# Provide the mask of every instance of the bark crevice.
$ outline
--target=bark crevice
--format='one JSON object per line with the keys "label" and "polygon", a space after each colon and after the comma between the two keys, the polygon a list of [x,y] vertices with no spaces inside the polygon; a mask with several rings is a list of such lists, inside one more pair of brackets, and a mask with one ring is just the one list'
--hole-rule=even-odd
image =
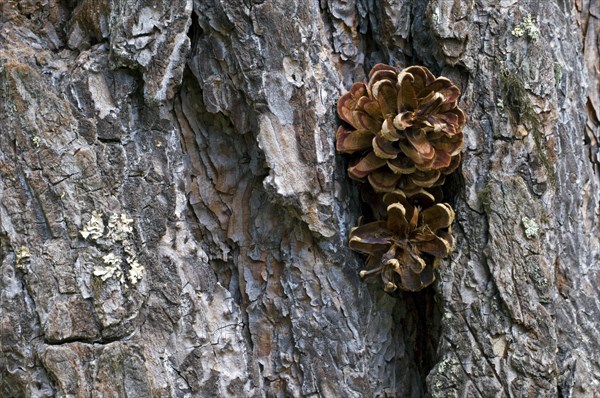
{"label": "bark crevice", "polygon": [[[587,397],[599,390],[600,370],[596,357],[600,333],[596,324],[600,249],[599,150],[598,7],[593,0],[536,2],[415,0],[286,2],[151,0],[145,2],[6,0],[0,18],[0,393],[5,397],[97,396],[253,396],[446,397],[479,395]],[[445,188],[446,198],[456,210],[456,252],[440,267],[434,289],[394,298],[359,280],[362,260],[347,249],[348,232],[360,214],[357,185],[347,180],[344,161],[335,154],[336,99],[378,61],[400,66],[420,63],[458,83],[463,93],[460,106],[468,112],[464,158],[459,174]],[[102,280],[93,273],[107,254],[121,249],[83,239],[80,231],[94,212],[124,214],[132,219],[132,242],[145,273],[136,285],[112,277]],[[537,39],[512,33],[526,18],[539,32]],[[503,69],[519,76],[517,91],[502,82]]]}

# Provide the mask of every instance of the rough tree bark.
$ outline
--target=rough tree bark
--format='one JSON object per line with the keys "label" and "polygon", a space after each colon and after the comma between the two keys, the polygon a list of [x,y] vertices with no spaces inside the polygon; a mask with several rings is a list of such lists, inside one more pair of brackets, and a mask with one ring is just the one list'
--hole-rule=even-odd
{"label": "rough tree bark", "polygon": [[[0,2],[0,212],[1,316],[0,395],[4,397],[188,397],[241,396],[406,397],[592,397],[600,391],[600,299],[599,187],[600,161],[599,5],[595,0],[346,0],[204,0],[19,0]],[[357,184],[347,180],[345,160],[334,153],[335,103],[340,94],[378,62],[401,66],[421,64],[456,81],[463,93],[460,106],[469,114],[463,166],[445,189],[457,213],[455,253],[440,268],[435,286],[417,294],[390,296],[358,279],[363,259],[347,250],[347,234],[360,215]],[[81,233],[96,211],[106,224],[111,213],[133,219],[127,248],[123,240],[84,239]],[[110,252],[122,260],[133,255],[145,269],[138,284],[114,276],[105,280],[93,274]]]}

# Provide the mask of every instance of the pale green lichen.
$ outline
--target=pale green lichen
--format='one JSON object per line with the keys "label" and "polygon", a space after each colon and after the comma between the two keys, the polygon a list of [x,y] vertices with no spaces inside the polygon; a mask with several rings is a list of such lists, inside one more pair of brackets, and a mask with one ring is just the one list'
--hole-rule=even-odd
{"label": "pale green lichen", "polygon": [[517,37],[522,37],[526,34],[532,41],[536,41],[539,39],[540,31],[537,25],[536,19],[529,14],[527,14],[522,22],[515,27],[512,31],[512,34]]}
{"label": "pale green lichen", "polygon": [[[125,259],[127,280],[134,285],[143,277],[144,268],[138,261],[133,242],[130,240],[133,236],[133,220],[123,213],[119,215],[113,213],[108,218],[108,222],[105,226],[102,215],[94,210],[90,221],[86,223],[80,232],[85,239],[89,239],[93,241],[99,240],[103,243],[113,247],[115,250],[102,257],[102,264],[96,264],[92,273],[98,277],[105,281],[114,276],[122,283],[126,281],[123,268],[123,258]],[[119,252],[123,255],[114,254]]]}
{"label": "pale green lichen", "polygon": [[143,275],[144,267],[140,264],[139,264],[138,260],[134,258],[129,257],[128,256],[127,261],[130,267],[127,278],[128,278],[129,282],[135,285],[138,281],[142,279]]}
{"label": "pale green lichen", "polygon": [[38,136],[34,136],[32,139],[33,146],[34,145],[38,149],[41,143],[41,138]]}
{"label": "pale green lichen", "polygon": [[98,212],[94,211],[93,210],[91,219],[84,226],[80,231],[80,233],[86,241],[89,238],[93,240],[96,240],[103,236],[105,226],[101,216]]}
{"label": "pale green lichen", "polygon": [[555,82],[556,84],[560,83],[561,79],[562,79],[562,75],[564,67],[564,64],[561,62],[558,61],[554,62],[554,72]]}
{"label": "pale green lichen", "polygon": [[28,248],[24,246],[22,246],[17,250],[16,255],[16,268],[23,270],[25,270],[25,264],[31,256],[31,254]]}
{"label": "pale green lichen", "polygon": [[512,34],[517,37],[521,37],[523,36],[525,32],[521,26],[522,25],[519,25],[513,29]]}
{"label": "pale green lichen", "polygon": [[504,103],[503,99],[499,98],[501,99],[498,99],[496,105],[500,110],[504,110]]}
{"label": "pale green lichen", "polygon": [[132,284],[136,284],[141,279],[143,275],[144,267],[138,262],[136,254],[132,242],[128,240],[124,240],[123,245],[124,251],[127,255],[126,261],[130,267],[127,278]]}
{"label": "pale green lichen", "polygon": [[124,240],[133,233],[133,219],[128,218],[126,214],[122,214],[119,216],[113,213],[109,218],[107,232],[105,237],[113,241],[122,241]]}
{"label": "pale green lichen", "polygon": [[527,217],[522,217],[522,224],[525,230],[525,234],[528,239],[532,239],[536,237],[538,233],[539,227],[535,220]]}
{"label": "pale green lichen", "polygon": [[121,267],[122,259],[113,253],[112,252],[102,257],[104,265],[96,265],[93,271],[93,275],[100,277],[104,281],[105,281],[114,275],[122,282],[124,281],[122,272]]}
{"label": "pale green lichen", "polygon": [[439,373],[446,373],[447,370],[451,372],[453,371],[455,367],[459,365],[459,362],[454,358],[447,358],[445,359],[439,363],[438,368]]}

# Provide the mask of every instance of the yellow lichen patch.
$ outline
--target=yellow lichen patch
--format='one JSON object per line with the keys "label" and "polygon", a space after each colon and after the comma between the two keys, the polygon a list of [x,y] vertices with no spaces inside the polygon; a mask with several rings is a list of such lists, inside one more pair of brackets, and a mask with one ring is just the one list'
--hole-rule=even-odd
{"label": "yellow lichen patch", "polygon": [[540,31],[537,25],[536,19],[529,14],[525,16],[524,20],[515,27],[511,33],[517,37],[522,37],[525,35],[535,42],[539,39]]}
{"label": "yellow lichen patch", "polygon": [[521,221],[524,228],[525,234],[528,239],[532,239],[536,237],[538,233],[539,227],[535,220],[527,217],[523,217]]}
{"label": "yellow lichen patch", "polygon": [[25,268],[25,264],[31,256],[31,254],[28,248],[23,246],[22,246],[17,250],[16,255],[16,267],[19,269],[24,270]]}

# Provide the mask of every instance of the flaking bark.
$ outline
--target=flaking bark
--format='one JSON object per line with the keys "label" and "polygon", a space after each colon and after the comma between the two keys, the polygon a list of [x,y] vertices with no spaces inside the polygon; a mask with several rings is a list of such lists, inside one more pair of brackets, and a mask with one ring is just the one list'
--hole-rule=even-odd
{"label": "flaking bark", "polygon": [[[600,90],[598,42],[600,9],[594,0],[469,1],[423,0],[224,1],[6,0],[0,6],[0,262],[1,266],[0,395],[4,397],[96,396],[161,397],[267,396],[432,397],[590,397],[600,390],[599,346],[600,214]],[[346,178],[346,163],[335,154],[336,100],[378,62],[396,66],[423,65],[457,83],[463,94],[459,104],[468,116],[463,165],[444,188],[456,212],[454,253],[441,264],[433,289],[391,297],[357,277],[364,260],[348,249],[348,234],[360,215],[358,185]],[[102,257],[123,248],[87,240],[79,233],[94,211],[133,218],[132,248],[146,272],[137,284],[92,276]],[[514,29],[527,21],[533,26],[519,35]]]}

